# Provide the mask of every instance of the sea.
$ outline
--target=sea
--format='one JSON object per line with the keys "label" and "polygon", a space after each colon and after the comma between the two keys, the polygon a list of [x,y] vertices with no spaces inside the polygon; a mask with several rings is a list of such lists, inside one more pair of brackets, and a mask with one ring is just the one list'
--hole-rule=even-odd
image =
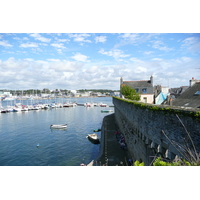
{"label": "sea", "polygon": [[[87,134],[91,134],[96,129],[100,129],[102,124],[103,118],[112,113],[103,113],[102,110],[112,110],[114,113],[114,109],[112,101],[112,97],[98,97],[94,98],[61,98],[42,100],[45,103],[54,103],[74,102],[81,104],[88,102],[105,103],[111,107],[85,107],[83,106],[69,107],[35,110],[19,112],[0,113],[0,166],[80,166],[82,163],[86,165],[98,156],[100,148],[100,144],[93,144],[86,138]],[[68,124],[67,129],[51,129],[50,124]],[[33,101],[28,100],[16,101],[24,105],[29,105],[33,103]],[[2,101],[2,106],[5,107],[15,103],[12,101]],[[96,132],[100,139],[101,135],[101,132]]]}

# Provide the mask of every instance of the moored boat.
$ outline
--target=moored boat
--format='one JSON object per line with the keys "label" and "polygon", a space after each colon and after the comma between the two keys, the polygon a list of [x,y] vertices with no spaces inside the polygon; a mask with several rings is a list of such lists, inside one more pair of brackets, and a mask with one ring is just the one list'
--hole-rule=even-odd
{"label": "moored boat", "polygon": [[99,144],[100,142],[100,141],[97,134],[88,134],[86,138],[88,138],[91,142],[95,144]]}
{"label": "moored boat", "polygon": [[101,129],[94,129],[93,132],[97,132],[101,131]]}
{"label": "moored boat", "polygon": [[106,113],[113,112],[113,110],[101,110],[102,113]]}
{"label": "moored boat", "polygon": [[63,129],[67,128],[67,124],[58,124],[56,125],[50,125],[50,128],[57,129]]}

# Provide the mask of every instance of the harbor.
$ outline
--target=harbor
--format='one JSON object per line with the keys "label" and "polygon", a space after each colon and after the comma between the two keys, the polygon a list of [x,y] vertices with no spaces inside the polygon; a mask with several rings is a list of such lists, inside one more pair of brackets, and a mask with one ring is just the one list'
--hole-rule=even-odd
{"label": "harbor", "polygon": [[[109,105],[105,103],[101,102],[102,98],[96,98],[94,99],[98,101],[97,102],[93,102],[94,98],[52,98],[48,99],[42,98],[34,98],[36,99],[32,99],[26,100],[28,99],[9,100],[5,101],[0,101],[0,113],[19,112],[23,111],[22,112],[34,110],[40,110],[44,109],[44,110],[56,108],[77,107],[75,106],[94,107],[103,107],[101,108],[109,107],[113,107],[112,103]],[[113,110],[104,109],[100,111],[103,112],[109,112]],[[84,103],[82,99],[86,100]]]}
{"label": "harbor", "polygon": [[[0,113],[0,138],[1,136],[0,145],[1,146],[0,153],[1,154],[0,161],[0,166],[80,166],[81,163],[88,164],[98,156],[100,144],[94,144],[86,138],[88,134],[92,134],[95,129],[101,129],[103,118],[111,113],[102,113],[101,109],[108,109],[108,107],[103,108],[99,106],[87,107],[78,105],[74,107],[68,107],[43,109],[26,111]],[[102,102],[108,105],[112,105],[112,98],[106,97],[96,98],[95,102],[100,103]],[[53,124],[67,124],[66,129],[61,129],[49,128]],[[77,104],[83,104],[88,101],[88,98],[77,98]],[[2,106],[6,109],[7,102],[2,101]],[[97,132],[99,139],[101,136],[101,132]],[[114,107],[109,107],[110,110],[114,111]],[[23,104],[28,104],[29,102],[24,101]],[[68,99],[70,103],[74,99]]]}

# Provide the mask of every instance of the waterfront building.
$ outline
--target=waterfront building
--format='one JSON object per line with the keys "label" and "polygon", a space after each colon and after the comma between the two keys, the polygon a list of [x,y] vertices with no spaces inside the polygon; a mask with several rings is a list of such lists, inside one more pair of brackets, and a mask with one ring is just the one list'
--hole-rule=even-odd
{"label": "waterfront building", "polygon": [[151,75],[150,80],[146,80],[132,81],[124,81],[122,77],[121,76],[120,83],[120,90],[122,86],[122,85],[126,85],[131,87],[131,88],[135,89],[137,93],[139,93],[141,97],[140,101],[145,103],[149,103],[153,104],[154,102],[154,94],[153,79],[153,75],[152,77]]}

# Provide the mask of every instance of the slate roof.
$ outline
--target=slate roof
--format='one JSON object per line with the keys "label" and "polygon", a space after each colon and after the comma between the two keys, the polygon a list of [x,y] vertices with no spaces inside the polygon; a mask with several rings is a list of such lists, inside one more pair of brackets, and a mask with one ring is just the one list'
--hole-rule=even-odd
{"label": "slate roof", "polygon": [[[122,84],[129,86],[132,88],[136,89],[137,92],[141,94],[152,94],[154,93],[154,89],[152,85],[151,80],[143,80],[141,81],[123,81]],[[143,91],[145,88],[145,92]]]}
{"label": "slate roof", "polygon": [[152,87],[151,81],[149,80],[144,80],[140,81],[123,81],[124,84],[134,88],[139,87]]}
{"label": "slate roof", "polygon": [[198,94],[194,94],[198,91],[200,91],[200,82],[199,82],[195,84],[191,87],[187,89],[178,97],[174,100],[172,105],[175,106],[180,106],[196,108],[200,108],[200,95]]}

